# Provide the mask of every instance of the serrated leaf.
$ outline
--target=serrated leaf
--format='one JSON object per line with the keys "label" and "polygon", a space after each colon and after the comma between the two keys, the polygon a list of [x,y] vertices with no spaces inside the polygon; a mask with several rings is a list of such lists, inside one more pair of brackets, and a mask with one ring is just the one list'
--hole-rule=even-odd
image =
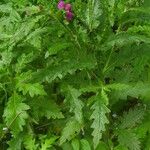
{"label": "serrated leaf", "polygon": [[105,43],[102,47],[104,51],[111,49],[113,46],[117,46],[118,48],[120,47],[124,47],[122,46],[128,45],[134,43],[138,43],[143,42],[149,44],[150,42],[149,37],[137,34],[130,34],[125,32],[121,32],[123,33],[120,33],[116,35],[110,36],[106,42],[106,46]]}
{"label": "serrated leaf", "polygon": [[148,83],[144,83],[140,82],[135,84],[134,84],[129,87],[130,88],[125,88],[120,91],[119,91],[116,93],[117,99],[126,99],[128,95],[129,96],[130,96],[138,98],[139,96],[143,98],[149,99],[150,95],[149,92],[150,94],[150,87],[149,89],[150,84]]}
{"label": "serrated leaf", "polygon": [[4,5],[0,5],[0,12],[6,13],[10,13],[12,10],[12,6],[7,4],[2,4]]}
{"label": "serrated leaf", "polygon": [[18,61],[18,62],[15,67],[15,71],[18,73],[20,73],[22,69],[23,69],[27,66],[25,65],[29,63],[34,59],[34,55],[32,51],[31,53],[27,54],[28,55],[23,54],[19,57],[17,61]]}
{"label": "serrated leaf", "polygon": [[89,27],[90,31],[91,31],[99,26],[100,22],[100,17],[102,13],[102,11],[100,7],[100,1],[96,0],[89,0],[87,4],[86,18],[86,22]]}
{"label": "serrated leaf", "polygon": [[32,30],[35,26],[35,24],[44,16],[40,15],[38,16],[37,16],[34,18],[30,18],[30,19],[23,22],[22,23],[18,29],[12,37],[10,41],[10,44],[14,45],[21,40],[22,40],[27,37],[30,32],[32,32]]}
{"label": "serrated leaf", "polygon": [[28,15],[31,15],[36,14],[40,12],[40,10],[39,6],[37,6],[31,5],[33,6],[25,7],[24,8],[19,10],[19,11],[26,12],[27,12]]}
{"label": "serrated leaf", "polygon": [[35,143],[35,139],[32,134],[26,134],[23,139],[23,142],[26,150],[37,150],[38,144]]}
{"label": "serrated leaf", "polygon": [[14,93],[9,99],[9,100],[6,107],[4,111],[4,115],[3,115],[7,126],[10,128],[13,135],[16,135],[23,130],[23,126],[25,125],[25,121],[28,117],[28,115],[26,111],[30,108],[27,104],[23,103],[23,98],[19,95],[16,93]]}
{"label": "serrated leaf", "polygon": [[120,123],[119,128],[123,129],[128,128],[134,128],[132,127],[137,126],[135,125],[141,122],[141,121],[144,117],[145,112],[145,108],[144,107],[140,107],[136,106],[136,107],[129,109],[129,110],[128,112],[124,112],[124,113],[121,119],[121,125]]}
{"label": "serrated leaf", "polygon": [[36,82],[48,81],[50,83],[57,78],[60,78],[61,79],[69,73],[71,74],[75,72],[77,70],[81,70],[94,68],[96,64],[95,57],[91,56],[87,55],[89,56],[83,57],[83,56],[79,59],[70,59],[66,61],[59,63],[57,66],[51,65],[44,69],[41,69],[36,72],[35,71],[32,75],[32,77],[31,81]]}
{"label": "serrated leaf", "polygon": [[75,119],[80,123],[82,123],[83,119],[83,116],[82,112],[83,114],[82,110],[83,106],[83,102],[79,99],[79,97],[81,94],[78,90],[70,86],[67,87],[69,88],[65,89],[68,91],[67,94],[65,101],[70,103],[70,112],[73,112],[75,115]]}
{"label": "serrated leaf", "polygon": [[16,136],[18,137],[12,137],[10,141],[8,141],[8,144],[9,146],[7,150],[21,150],[21,146],[23,138],[22,134],[20,133],[20,134]]}
{"label": "serrated leaf", "polygon": [[125,90],[131,88],[132,86],[127,84],[121,83],[115,83],[113,84],[109,84],[105,86],[107,88],[113,90],[120,90],[118,91],[122,90]]}
{"label": "serrated leaf", "polygon": [[5,51],[0,54],[1,58],[0,63],[0,68],[1,68],[5,65],[10,65],[11,61],[13,57],[13,56],[12,52],[8,51]]}
{"label": "serrated leaf", "polygon": [[108,124],[109,122],[106,116],[106,114],[110,112],[111,111],[107,108],[105,103],[107,102],[107,99],[102,99],[105,97],[103,96],[101,94],[93,97],[95,100],[95,101],[91,108],[93,111],[92,115],[91,115],[90,119],[94,121],[93,122],[91,126],[92,129],[93,127],[93,133],[92,131],[93,138],[94,148],[96,148],[98,146],[99,142],[102,137],[102,132],[105,131],[105,124]]}
{"label": "serrated leaf", "polygon": [[77,120],[73,118],[69,120],[66,125],[62,132],[62,136],[60,138],[60,145],[67,141],[68,140],[69,141],[75,137],[77,133],[78,134],[80,132],[81,128],[81,125],[77,122],[79,121],[75,121]]}
{"label": "serrated leaf", "polygon": [[149,133],[146,138],[146,143],[145,141],[144,147],[145,149],[143,150],[149,150],[150,146],[150,133]]}
{"label": "serrated leaf", "polygon": [[89,142],[85,139],[83,139],[79,142],[81,142],[81,150],[91,150],[91,148]]}
{"label": "serrated leaf", "polygon": [[130,150],[141,150],[140,146],[140,142],[136,136],[137,135],[130,130],[120,130],[118,136],[118,140],[120,144],[121,145],[129,149]]}
{"label": "serrated leaf", "polygon": [[57,46],[55,42],[52,46],[51,44],[51,46],[48,50],[48,54],[49,56],[54,55],[63,50],[65,50],[72,45],[70,43],[66,43],[62,42],[64,43],[61,42],[59,43],[57,43]]}
{"label": "serrated leaf", "polygon": [[20,83],[17,85],[18,89],[18,90],[23,92],[23,95],[26,95],[28,92],[30,96],[33,97],[37,95],[46,95],[46,92],[44,90],[43,85],[42,85],[38,83]]}
{"label": "serrated leaf", "polygon": [[35,117],[35,119],[39,120],[39,118],[44,116],[48,119],[52,118],[54,119],[58,118],[57,119],[63,118],[64,117],[61,111],[60,110],[60,109],[55,102],[51,99],[47,97],[40,97],[38,98],[37,98],[33,100],[29,103],[33,111],[32,112],[33,117]]}
{"label": "serrated leaf", "polygon": [[73,150],[80,150],[80,144],[78,139],[73,139],[71,143]]}
{"label": "serrated leaf", "polygon": [[114,150],[128,150],[128,148],[123,147],[125,146],[119,145],[115,147]]}
{"label": "serrated leaf", "polygon": [[46,138],[42,144],[41,146],[41,150],[46,150],[52,147],[52,146],[55,142],[57,138],[58,137],[52,137],[50,138]]}
{"label": "serrated leaf", "polygon": [[109,146],[107,142],[107,144],[105,143],[106,142],[100,141],[96,149],[97,150],[109,150],[111,146],[110,145]]}

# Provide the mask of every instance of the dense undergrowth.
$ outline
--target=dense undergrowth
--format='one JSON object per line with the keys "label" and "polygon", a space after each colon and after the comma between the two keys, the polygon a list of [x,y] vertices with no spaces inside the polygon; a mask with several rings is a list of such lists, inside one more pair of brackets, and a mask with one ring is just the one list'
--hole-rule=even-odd
{"label": "dense undergrowth", "polygon": [[0,3],[0,150],[95,150],[150,150],[150,6],[150,1],[134,0],[72,0],[68,1],[72,6],[73,17],[72,20],[67,21],[65,17],[65,11],[57,8],[58,1],[54,0],[1,0]]}

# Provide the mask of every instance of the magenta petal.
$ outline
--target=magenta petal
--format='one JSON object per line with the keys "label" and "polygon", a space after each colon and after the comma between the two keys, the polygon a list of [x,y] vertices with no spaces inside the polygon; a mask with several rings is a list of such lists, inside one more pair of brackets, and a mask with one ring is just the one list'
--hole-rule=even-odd
{"label": "magenta petal", "polygon": [[67,11],[66,14],[66,18],[69,22],[70,21],[73,19],[73,13],[69,11]]}
{"label": "magenta petal", "polygon": [[64,9],[65,7],[65,2],[61,0],[60,0],[57,6],[59,10],[60,9]]}
{"label": "magenta petal", "polygon": [[71,3],[70,5],[69,3],[65,5],[65,10],[67,11],[71,11],[72,9]]}

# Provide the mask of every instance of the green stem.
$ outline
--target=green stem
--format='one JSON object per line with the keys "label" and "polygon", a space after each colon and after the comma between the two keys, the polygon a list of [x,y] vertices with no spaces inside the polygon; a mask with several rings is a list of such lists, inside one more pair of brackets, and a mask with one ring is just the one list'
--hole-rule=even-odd
{"label": "green stem", "polygon": [[114,46],[111,50],[111,51],[105,65],[102,72],[103,72],[103,74],[108,70],[109,66],[109,65],[111,58],[114,48]]}
{"label": "green stem", "polygon": [[77,44],[78,48],[81,49],[81,46],[78,40],[77,35],[74,34],[72,30],[63,23],[62,24],[62,20],[61,22],[57,17],[53,15],[52,17],[58,21],[70,34],[72,38],[73,37],[75,44]]}

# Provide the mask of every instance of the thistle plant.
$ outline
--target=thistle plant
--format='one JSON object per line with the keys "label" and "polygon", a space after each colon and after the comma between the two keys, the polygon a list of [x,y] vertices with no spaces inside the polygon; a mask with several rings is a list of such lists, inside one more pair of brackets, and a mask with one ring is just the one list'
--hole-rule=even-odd
{"label": "thistle plant", "polygon": [[149,8],[150,4],[149,0],[81,0],[39,0],[35,1],[31,0],[1,0],[0,5],[0,150],[150,150],[150,74],[150,13]]}

